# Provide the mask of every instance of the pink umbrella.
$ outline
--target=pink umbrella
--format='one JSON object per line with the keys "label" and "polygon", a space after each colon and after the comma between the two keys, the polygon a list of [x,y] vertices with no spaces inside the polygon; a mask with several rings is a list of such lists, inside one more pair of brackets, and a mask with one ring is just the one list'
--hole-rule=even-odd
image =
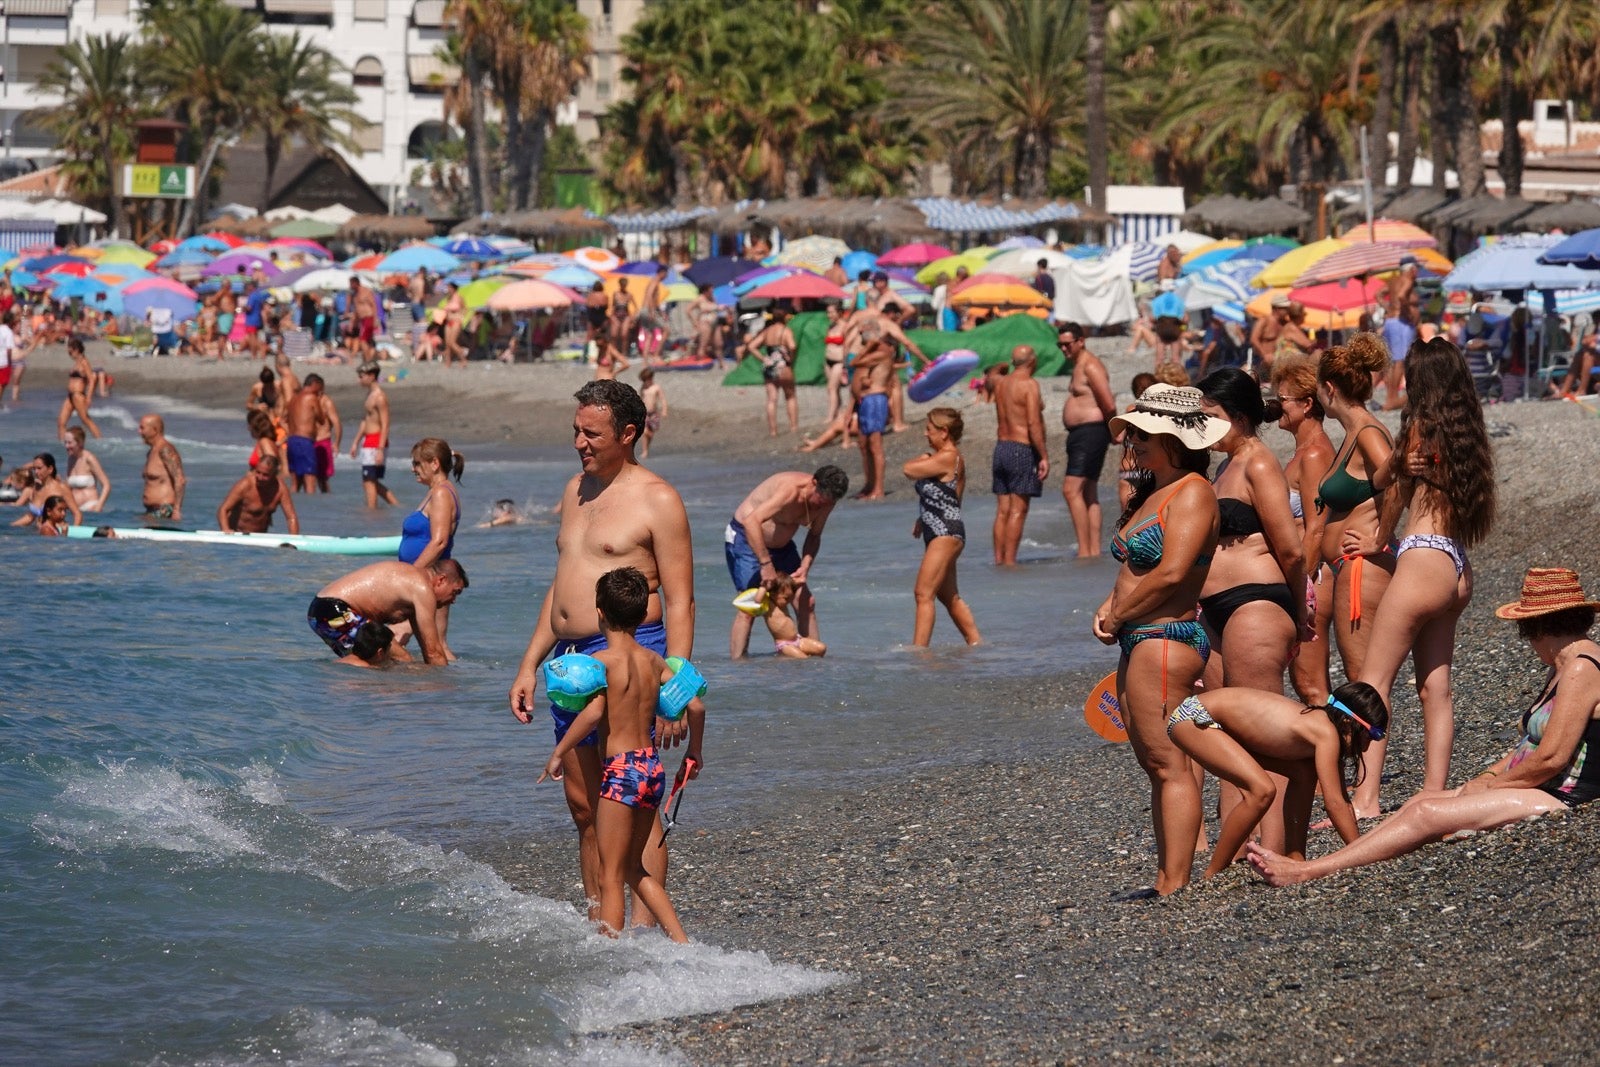
{"label": "pink umbrella", "polygon": [[269,243],[273,246],[284,246],[301,249],[316,253],[320,257],[330,261],[334,259],[333,254],[325,247],[316,241],[306,238],[283,237],[274,239]]}
{"label": "pink umbrella", "polygon": [[562,287],[535,279],[525,279],[505,286],[490,294],[486,306],[493,311],[518,311],[566,307],[572,304],[574,294]]}
{"label": "pink umbrella", "polygon": [[822,277],[807,273],[797,273],[756,287],[746,294],[746,298],[791,299],[832,299],[843,300],[846,294],[843,289]]}
{"label": "pink umbrella", "polygon": [[1396,243],[1380,243],[1352,244],[1331,253],[1307,267],[1295,280],[1294,285],[1300,287],[1395,270],[1403,258],[1415,255],[1410,247]]}
{"label": "pink umbrella", "polygon": [[276,277],[282,270],[266,256],[251,252],[234,251],[222,256],[203,268],[202,274],[210,277],[259,271],[269,278]]}
{"label": "pink umbrella", "polygon": [[1321,311],[1347,311],[1361,308],[1377,303],[1378,295],[1385,289],[1385,282],[1379,279],[1369,279],[1363,282],[1352,278],[1342,282],[1325,284],[1291,290],[1288,294],[1289,300],[1303,304],[1307,309]]}
{"label": "pink umbrella", "polygon": [[161,277],[156,277],[137,280],[129,284],[124,290],[125,295],[136,295],[142,292],[161,290],[192,299],[199,300],[198,294],[194,290],[180,282],[169,278]]}
{"label": "pink umbrella", "polygon": [[880,256],[877,262],[879,267],[900,266],[920,267],[938,260],[955,254],[952,250],[940,245],[923,242],[918,242],[897,247]]}

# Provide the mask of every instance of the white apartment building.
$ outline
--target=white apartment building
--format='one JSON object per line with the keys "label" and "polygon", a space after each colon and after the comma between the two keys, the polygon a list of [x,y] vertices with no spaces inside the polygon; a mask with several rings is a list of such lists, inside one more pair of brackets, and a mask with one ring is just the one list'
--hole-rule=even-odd
{"label": "white apartment building", "polygon": [[[456,135],[444,118],[443,92],[459,78],[459,72],[434,55],[446,37],[445,0],[222,0],[230,6],[257,12],[270,30],[303,33],[350,69],[362,116],[372,125],[355,135],[363,151],[349,160],[366,181],[387,196],[407,186],[429,143]],[[0,131],[4,138],[0,156],[31,158],[42,164],[56,157],[53,137],[29,116],[59,101],[36,93],[37,81],[61,46],[90,34],[137,33],[139,0],[4,0],[0,24]],[[624,88],[620,81],[620,39],[640,17],[647,0],[573,0],[577,10],[589,19],[595,52],[591,76],[557,120],[575,126],[580,140],[587,143],[598,135],[597,119]]]}

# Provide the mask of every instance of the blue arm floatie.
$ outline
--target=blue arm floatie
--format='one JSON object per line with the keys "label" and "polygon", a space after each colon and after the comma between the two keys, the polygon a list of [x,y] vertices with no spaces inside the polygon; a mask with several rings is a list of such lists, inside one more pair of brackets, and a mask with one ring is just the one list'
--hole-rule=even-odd
{"label": "blue arm floatie", "polygon": [[682,716],[691,700],[704,695],[707,690],[707,682],[691,662],[675,656],[666,658],[666,664],[675,671],[673,677],[661,687],[658,698],[658,713],[660,717],[669,721],[675,721]]}
{"label": "blue arm floatie", "polygon": [[546,687],[551,702],[569,711],[580,712],[595,694],[606,688],[606,673],[604,664],[590,656],[579,653],[569,653],[546,661],[543,666]]}

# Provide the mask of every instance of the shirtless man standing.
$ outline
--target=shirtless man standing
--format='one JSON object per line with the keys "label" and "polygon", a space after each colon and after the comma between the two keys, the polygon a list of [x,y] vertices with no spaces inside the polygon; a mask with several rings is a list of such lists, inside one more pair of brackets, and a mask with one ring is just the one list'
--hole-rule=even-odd
{"label": "shirtless man standing", "polygon": [[1040,497],[1049,466],[1042,416],[1042,395],[1035,377],[1036,357],[1032,346],[1018,344],[1011,353],[1012,373],[997,379],[994,389],[997,418],[997,439],[992,459],[993,492],[997,497],[997,511],[993,526],[994,557],[997,565],[1014,566],[1032,498]]}
{"label": "shirtless man standing", "polygon": [[304,383],[289,400],[285,418],[287,437],[285,449],[294,492],[308,492],[317,475],[318,464],[315,441],[323,395],[323,381],[319,374],[309,374]]}
{"label": "shirtless man standing", "polygon": [[[882,307],[871,303],[851,313],[844,323],[842,344],[846,352],[862,353],[871,342],[885,335],[896,344],[910,352],[924,367],[931,361],[908,336],[891,315],[885,313],[886,308],[893,309],[901,307],[891,292],[886,289],[891,299]],[[901,389],[898,374],[891,373],[888,378],[889,412],[888,416],[894,432],[902,432],[909,428],[903,417],[903,393]],[[898,349],[891,349],[891,362],[905,366],[893,357],[898,356]],[[860,366],[859,362],[851,363],[852,369]]]}
{"label": "shirtless man standing", "polygon": [[[650,580],[652,592],[645,622],[636,630],[636,641],[659,654],[692,658],[695,619],[692,543],[686,511],[677,492],[665,481],[639,464],[633,451],[646,419],[645,405],[632,387],[613,379],[589,382],[579,389],[572,430],[582,471],[568,483],[561,501],[555,576],[543,600],[536,625],[508,695],[511,711],[524,725],[534,721],[538,667],[546,657],[574,652],[590,653],[607,646],[594,607],[598,577],[619,567],[634,566]],[[595,824],[602,774],[597,738],[591,735],[563,758],[563,787],[578,835],[580,869],[592,916],[598,900],[599,860]],[[705,708],[698,698],[687,709],[688,755],[701,767]],[[664,884],[668,857],[657,826],[644,852],[646,868]],[[684,739],[684,721],[656,720],[656,734],[660,747],[674,746]],[[577,715],[553,704],[549,706],[558,742]],[[635,901],[636,922],[651,922],[647,911]]]}
{"label": "shirtless man standing", "polygon": [[269,533],[273,513],[281,508],[287,521],[289,534],[296,535],[300,532],[298,518],[291,497],[279,476],[280,471],[278,456],[266,455],[259,460],[254,470],[243,476],[230,490],[217,511],[217,523],[224,533]]}
{"label": "shirtless man standing", "polygon": [[146,517],[177,522],[182,520],[182,506],[186,485],[186,481],[181,458],[177,450],[164,436],[164,422],[158,414],[146,414],[139,421],[139,435],[149,449],[143,470],[143,503]]}
{"label": "shirtless man standing", "polygon": [[360,426],[354,437],[350,457],[359,458],[367,509],[376,509],[380,499],[391,506],[399,506],[398,498],[383,482],[386,472],[386,451],[390,444],[390,410],[386,395],[379,384],[380,364],[368,361],[357,368],[358,381],[367,389]]}
{"label": "shirtless man standing", "polygon": [[1282,295],[1272,298],[1270,314],[1255,321],[1250,331],[1249,342],[1259,363],[1269,365],[1276,351],[1278,339],[1288,322],[1290,302],[1287,296]]}
{"label": "shirtless man standing", "polygon": [[1086,346],[1083,326],[1069,322],[1058,326],[1058,345],[1072,365],[1069,393],[1062,410],[1062,421],[1067,433],[1066,460],[1063,494],[1073,522],[1079,558],[1099,556],[1103,518],[1098,496],[1099,481],[1112,437],[1107,423],[1115,413],[1115,403],[1105,366]]}
{"label": "shirtless man standing", "polygon": [[437,609],[451,605],[469,584],[462,566],[454,559],[440,559],[424,569],[396,561],[373,563],[325,585],[308,605],[307,624],[344,663],[372,663],[384,655],[407,661],[413,659],[397,641],[377,649],[375,654],[363,656],[357,648],[369,638],[372,624],[396,624],[416,634],[425,664],[444,665],[448,658],[437,627]]}
{"label": "shirtless man standing", "polygon": [[[801,637],[819,638],[814,598],[805,580],[819,550],[824,526],[836,504],[848,491],[848,476],[834,465],[823,465],[813,474],[787,471],[772,475],[755,488],[738,506],[725,532],[725,557],[735,589],[740,593],[787,574],[797,586],[794,604],[798,629]],[[745,657],[755,616],[736,610],[730,636],[730,657],[737,660]],[[803,547],[796,550],[793,537],[802,525],[808,530]]]}
{"label": "shirtless man standing", "polygon": [[316,459],[315,475],[319,491],[325,493],[329,492],[329,481],[333,475],[335,458],[342,444],[342,423],[331,397],[326,395],[325,385],[319,374],[312,373],[306,377],[308,386],[314,378],[318,387],[318,406],[314,437],[314,451]]}
{"label": "shirtless man standing", "polygon": [[378,317],[377,297],[372,289],[363,286],[359,277],[352,276],[350,282],[349,305],[352,317],[352,333],[350,346],[353,357],[362,360],[371,360],[374,356]]}
{"label": "shirtless man standing", "polygon": [[862,457],[864,486],[856,499],[871,500],[884,499],[884,458],[883,435],[889,424],[890,408],[890,385],[894,375],[895,346],[888,336],[880,332],[875,335],[856,358],[852,366],[854,378],[852,384],[857,390],[856,410],[859,433],[858,441]]}

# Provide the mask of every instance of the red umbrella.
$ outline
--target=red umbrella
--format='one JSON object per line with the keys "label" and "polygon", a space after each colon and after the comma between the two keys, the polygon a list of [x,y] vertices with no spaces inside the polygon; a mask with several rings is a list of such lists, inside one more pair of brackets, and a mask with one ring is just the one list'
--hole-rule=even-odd
{"label": "red umbrella", "polygon": [[940,245],[923,242],[919,242],[896,247],[880,256],[877,262],[879,267],[899,266],[918,267],[955,254],[952,250]]}
{"label": "red umbrella", "polygon": [[69,275],[75,277],[85,277],[94,271],[94,265],[86,261],[75,261],[56,265],[47,269],[42,273],[52,275]]}
{"label": "red umbrella", "polygon": [[807,273],[797,273],[759,286],[747,293],[746,298],[793,299],[832,299],[843,300],[846,295],[843,289],[822,277]]}
{"label": "red umbrella", "polygon": [[222,242],[230,248],[236,248],[246,243],[245,239],[233,234],[221,231],[214,231],[204,235]]}
{"label": "red umbrella", "polygon": [[1342,282],[1324,284],[1292,290],[1287,295],[1291,301],[1300,303],[1310,310],[1327,311],[1351,310],[1377,304],[1379,294],[1385,289],[1385,282],[1377,278],[1364,281],[1349,279]]}
{"label": "red umbrella", "polygon": [[158,256],[163,256],[177,247],[178,242],[170,238],[166,238],[157,241],[150,246],[149,250]]}

